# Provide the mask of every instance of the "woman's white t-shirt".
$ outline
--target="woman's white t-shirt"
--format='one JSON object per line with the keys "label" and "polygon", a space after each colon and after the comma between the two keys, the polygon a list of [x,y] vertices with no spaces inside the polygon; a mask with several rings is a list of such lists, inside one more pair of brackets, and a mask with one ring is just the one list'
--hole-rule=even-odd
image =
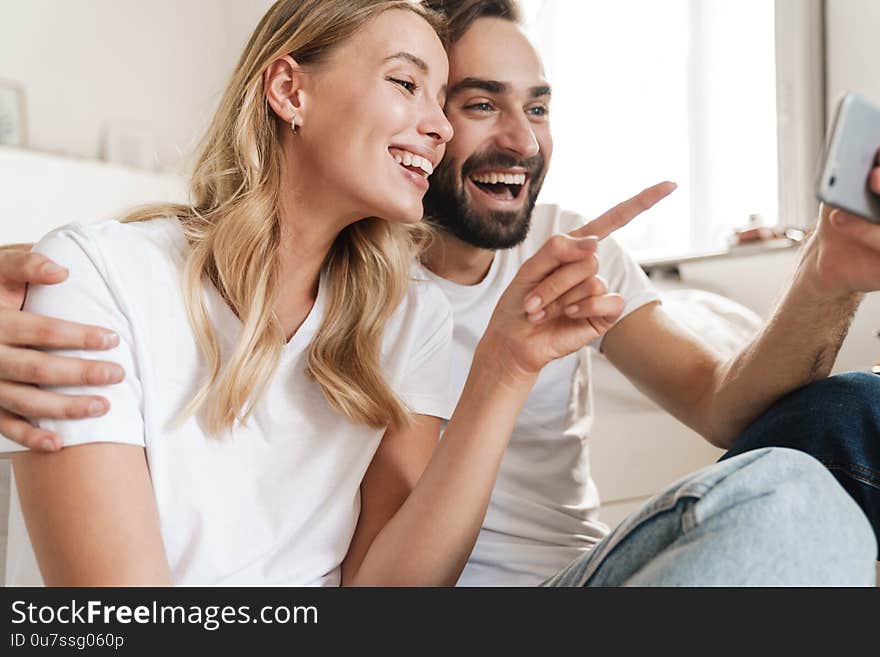
{"label": "woman's white t-shirt", "polygon": [[[127,373],[124,382],[98,390],[65,386],[63,393],[104,395],[112,407],[104,417],[72,421],[39,421],[40,426],[59,432],[67,446],[98,442],[126,443],[144,447],[159,513],[162,534],[174,582],[186,585],[337,585],[340,580],[340,567],[354,532],[360,508],[359,486],[384,432],[353,423],[329,405],[317,384],[305,374],[309,344],[320,326],[326,304],[327,285],[322,283],[313,310],[285,347],[276,372],[246,425],[238,425],[225,437],[209,436],[195,417],[178,426],[179,411],[193,398],[207,371],[186,313],[182,290],[183,271],[188,245],[179,222],[172,218],[126,224],[110,221],[88,226],[69,225],[46,236],[35,249],[71,270],[64,284],[30,289],[25,310],[114,329],[120,336],[120,346],[99,356],[120,363]],[[432,283],[419,279],[416,270],[405,298],[384,329],[381,366],[390,385],[414,412],[448,419],[454,407],[449,381],[453,316],[446,298]],[[209,315],[218,333],[222,355],[230,354],[242,325],[213,287],[205,290]],[[64,351],[65,355],[95,359],[96,353]],[[2,438],[0,452],[16,451],[17,446]]]}

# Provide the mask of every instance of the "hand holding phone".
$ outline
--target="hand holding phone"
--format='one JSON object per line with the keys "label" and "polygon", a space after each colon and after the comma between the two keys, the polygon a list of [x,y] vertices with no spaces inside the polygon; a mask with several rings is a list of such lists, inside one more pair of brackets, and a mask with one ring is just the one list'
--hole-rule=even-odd
{"label": "hand holding phone", "polygon": [[880,151],[880,109],[856,94],[850,93],[844,97],[839,106],[832,133],[827,146],[825,158],[817,184],[817,196],[823,202],[864,218],[880,225],[880,196],[877,192],[878,181],[872,179],[877,177],[878,155]]}

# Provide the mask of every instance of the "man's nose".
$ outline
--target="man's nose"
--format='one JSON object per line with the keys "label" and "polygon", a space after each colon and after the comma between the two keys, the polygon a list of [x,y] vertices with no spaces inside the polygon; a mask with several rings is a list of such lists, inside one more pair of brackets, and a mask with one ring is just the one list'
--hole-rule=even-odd
{"label": "man's nose", "polygon": [[523,114],[506,117],[502,129],[495,140],[499,147],[515,154],[519,157],[524,159],[535,156],[540,151],[540,147],[528,118]]}

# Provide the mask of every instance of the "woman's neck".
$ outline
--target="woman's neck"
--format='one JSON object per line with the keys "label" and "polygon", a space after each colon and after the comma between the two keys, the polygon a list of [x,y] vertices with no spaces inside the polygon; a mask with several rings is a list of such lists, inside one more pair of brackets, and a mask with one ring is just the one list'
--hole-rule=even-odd
{"label": "woman's neck", "polygon": [[[317,297],[321,270],[336,239],[341,231],[360,217],[345,214],[332,207],[325,194],[309,194],[303,189],[304,185],[289,184],[284,187],[281,202],[281,238],[279,252],[279,285],[275,305],[275,311],[287,340],[292,337],[309,314]],[[290,180],[290,176],[284,176],[285,180]],[[321,189],[313,185],[310,189]]]}

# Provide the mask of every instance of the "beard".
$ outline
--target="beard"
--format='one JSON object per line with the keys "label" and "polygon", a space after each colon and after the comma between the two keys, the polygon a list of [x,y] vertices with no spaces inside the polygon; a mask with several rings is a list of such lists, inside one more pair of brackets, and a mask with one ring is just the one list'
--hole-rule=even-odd
{"label": "beard", "polygon": [[[504,153],[488,152],[472,154],[459,168],[455,160],[445,159],[439,164],[431,177],[430,187],[422,201],[426,219],[437,227],[470,245],[485,249],[509,249],[521,243],[529,233],[531,216],[546,173],[544,155],[540,153],[531,158],[520,160]],[[502,169],[521,167],[527,172],[527,188],[519,193],[526,193],[527,197],[519,211],[490,211],[479,214],[471,204],[464,185],[474,171],[494,168]]]}

